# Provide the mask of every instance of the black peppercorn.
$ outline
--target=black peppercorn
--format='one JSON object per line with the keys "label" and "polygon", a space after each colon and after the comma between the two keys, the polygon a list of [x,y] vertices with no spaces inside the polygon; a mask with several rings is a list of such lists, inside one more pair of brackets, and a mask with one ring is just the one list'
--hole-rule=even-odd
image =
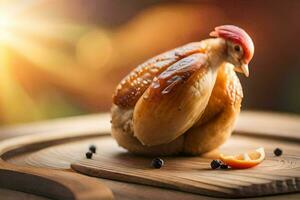
{"label": "black peppercorn", "polygon": [[220,167],[220,161],[218,160],[213,160],[210,165],[211,165],[212,170],[213,169],[216,169]]}
{"label": "black peppercorn", "polygon": [[89,149],[92,153],[96,153],[96,146],[95,145],[91,145],[90,144]]}
{"label": "black peppercorn", "polygon": [[281,156],[282,154],[282,150],[280,148],[276,148],[273,152],[274,152],[275,156]]}
{"label": "black peppercorn", "polygon": [[224,164],[221,164],[220,167],[222,169],[228,169],[228,165]]}
{"label": "black peppercorn", "polygon": [[93,155],[93,153],[89,151],[87,152],[86,153],[86,157],[87,159],[91,159]]}
{"label": "black peppercorn", "polygon": [[156,158],[152,160],[151,165],[153,167],[158,169],[162,167],[164,165],[164,161],[163,160],[159,158]]}

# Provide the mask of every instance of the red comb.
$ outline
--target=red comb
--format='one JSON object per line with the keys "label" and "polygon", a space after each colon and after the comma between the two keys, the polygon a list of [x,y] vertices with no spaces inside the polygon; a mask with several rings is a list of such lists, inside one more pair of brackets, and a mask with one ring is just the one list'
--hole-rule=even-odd
{"label": "red comb", "polygon": [[237,43],[241,45],[244,51],[244,58],[247,63],[252,59],[254,52],[254,45],[252,40],[248,34],[242,29],[236,26],[232,25],[223,25],[215,28],[215,30],[210,33],[210,36],[215,37],[219,37],[230,40]]}

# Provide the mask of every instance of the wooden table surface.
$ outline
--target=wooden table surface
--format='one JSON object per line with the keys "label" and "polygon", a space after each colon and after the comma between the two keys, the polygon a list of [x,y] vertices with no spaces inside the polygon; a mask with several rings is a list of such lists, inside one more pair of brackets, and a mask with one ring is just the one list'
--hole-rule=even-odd
{"label": "wooden table surface", "polygon": [[[107,114],[101,114],[97,115],[92,115],[51,120],[49,121],[32,123],[32,124],[3,127],[0,130],[0,140],[16,137],[23,135],[36,134],[50,134],[59,131],[70,131],[74,132],[74,130],[79,132],[89,130],[87,129],[94,130],[98,125],[98,121],[102,118],[108,118]],[[189,200],[198,199],[214,200],[219,198],[203,196],[194,194],[171,190],[136,184],[120,182],[109,180],[104,180],[104,182],[113,192],[116,200],[117,199],[185,199]],[[249,116],[262,116],[259,118],[252,118],[256,119],[255,123],[261,124],[253,129],[257,132],[268,132],[269,127],[279,131],[269,137],[284,137],[288,136],[292,141],[294,137],[299,139],[300,134],[296,131],[300,129],[300,117],[293,115],[287,115],[272,113],[243,112],[236,129],[248,130],[244,128],[249,122],[247,120]],[[24,193],[0,188],[0,200],[4,199],[13,200],[21,199],[44,200],[48,198],[46,198]],[[300,195],[298,192],[294,194],[289,194],[272,196],[255,198],[256,200],[261,199],[300,199]],[[92,178],[93,179],[103,181],[102,179]],[[248,131],[244,131],[246,135]]]}

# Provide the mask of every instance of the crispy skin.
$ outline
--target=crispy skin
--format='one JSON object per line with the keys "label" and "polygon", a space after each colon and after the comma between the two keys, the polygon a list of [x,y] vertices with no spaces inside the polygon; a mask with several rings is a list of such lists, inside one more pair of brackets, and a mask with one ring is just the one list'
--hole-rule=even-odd
{"label": "crispy skin", "polygon": [[208,104],[200,120],[190,129],[185,133],[184,152],[195,155],[204,153],[212,150],[223,144],[230,135],[234,127],[235,123],[240,111],[241,103],[243,96],[242,87],[238,78],[231,65],[227,64],[228,65],[224,65],[219,69],[217,79],[213,91]]}
{"label": "crispy skin", "polygon": [[[161,80],[165,81],[179,74],[184,74],[179,67],[175,67],[175,73],[173,73],[171,67],[185,58],[205,51],[205,44],[201,42],[189,44],[162,54],[146,62],[138,67],[126,77],[118,86],[113,98],[114,104],[112,108],[112,135],[117,141],[119,145],[136,154],[151,155],[170,155],[182,152],[190,154],[200,154],[207,152],[216,148],[224,142],[230,135],[240,110],[242,95],[242,88],[236,74],[231,65],[225,65],[219,68],[215,82],[211,79],[205,82],[208,84],[197,83],[206,88],[209,94],[208,98],[201,106],[193,108],[188,106],[188,111],[196,112],[197,115],[192,116],[192,121],[187,121],[187,126],[179,132],[173,134],[172,130],[161,128],[160,123],[162,119],[152,115],[152,113],[165,113],[170,112],[170,124],[172,116],[181,119],[181,106],[177,103],[184,101],[181,99],[175,99],[187,90],[190,83],[197,80],[200,80],[203,75],[207,73],[209,68],[198,68],[192,65],[187,68],[189,73],[196,69],[204,70],[201,75],[189,75],[186,80],[180,80],[175,85],[171,84],[171,92],[165,96],[162,93],[162,88],[167,89],[170,85],[165,85]],[[162,83],[163,87],[158,89],[154,87],[156,82]],[[150,104],[143,105],[144,98],[150,100]],[[148,120],[140,120],[140,116],[146,116]],[[190,101],[186,98],[183,98],[187,105]],[[163,121],[162,125],[168,125],[168,121]],[[151,129],[151,122],[157,129]],[[174,103],[169,101],[174,97]],[[175,124],[181,124],[179,119]],[[142,128],[148,126],[147,131]],[[147,84],[142,83],[147,79]],[[200,94],[205,96],[206,92]],[[176,112],[173,108],[179,109]],[[190,118],[186,114],[185,118]],[[154,77],[158,77],[157,79],[153,80]],[[156,106],[161,107],[160,110]],[[134,112],[139,113],[135,115]]]}
{"label": "crispy skin", "polygon": [[156,156],[159,155],[173,155],[182,152],[183,148],[184,140],[184,136],[179,137],[170,143],[167,144],[151,146],[151,147],[140,144],[142,143],[138,139],[133,136],[133,129],[132,124],[133,110],[132,108],[126,109],[128,108],[123,108],[119,106],[113,105],[111,110],[112,116],[112,136],[115,138],[119,145],[131,152],[138,155]]}
{"label": "crispy skin", "polygon": [[205,43],[201,42],[193,42],[195,43],[190,43],[181,47],[168,51],[152,58],[137,67],[124,78],[117,87],[115,92],[113,96],[113,103],[123,108],[133,108],[136,103],[152,82],[153,78],[161,73],[167,69],[167,68],[181,59],[195,53],[203,53],[205,50]]}
{"label": "crispy skin", "polygon": [[197,53],[180,60],[171,66],[156,78],[134,107],[133,121],[134,135],[143,145],[150,146],[169,143],[181,135],[198,121],[206,107],[214,85],[216,75],[212,69],[207,66],[208,62],[206,54]]}

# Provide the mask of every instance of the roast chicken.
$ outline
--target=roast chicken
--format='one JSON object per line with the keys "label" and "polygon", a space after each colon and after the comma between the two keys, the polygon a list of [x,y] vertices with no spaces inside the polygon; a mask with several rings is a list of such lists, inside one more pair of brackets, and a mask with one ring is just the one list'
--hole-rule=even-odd
{"label": "roast chicken", "polygon": [[208,152],[217,148],[227,140],[230,136],[240,111],[241,103],[243,97],[242,86],[235,72],[239,72],[249,76],[248,64],[254,55],[254,47],[251,37],[242,29],[232,25],[224,25],[215,28],[210,34],[211,38],[185,45],[159,55],[138,66],[123,79],[117,87],[113,97],[113,105],[111,110],[112,120],[112,135],[120,145],[132,153],[146,155],[169,155],[181,153],[196,155]]}

